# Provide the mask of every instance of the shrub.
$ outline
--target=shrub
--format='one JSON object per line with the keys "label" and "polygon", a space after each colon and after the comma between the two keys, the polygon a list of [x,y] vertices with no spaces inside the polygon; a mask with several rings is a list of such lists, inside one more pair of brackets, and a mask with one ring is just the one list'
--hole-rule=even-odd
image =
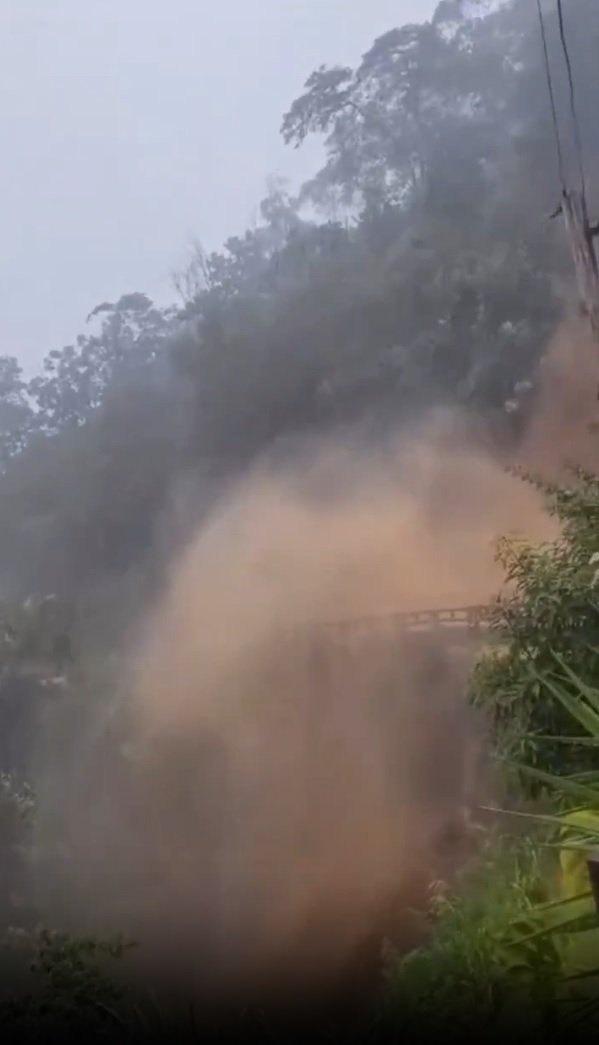
{"label": "shrub", "polygon": [[[471,690],[472,702],[490,716],[499,750],[522,763],[555,772],[581,771],[590,767],[589,754],[583,746],[565,747],[561,738],[572,734],[575,724],[544,679],[555,665],[554,654],[559,652],[567,665],[589,681],[599,682],[599,657],[593,645],[599,642],[599,478],[574,470],[570,485],[550,485],[525,474],[522,480],[532,482],[546,495],[548,509],[562,524],[558,539],[536,546],[505,538],[499,541],[497,555],[505,569],[509,593],[497,602],[490,622],[501,644],[483,655],[473,671]],[[530,779],[525,786],[534,793],[539,785]],[[540,737],[559,737],[555,742],[539,741]]]}

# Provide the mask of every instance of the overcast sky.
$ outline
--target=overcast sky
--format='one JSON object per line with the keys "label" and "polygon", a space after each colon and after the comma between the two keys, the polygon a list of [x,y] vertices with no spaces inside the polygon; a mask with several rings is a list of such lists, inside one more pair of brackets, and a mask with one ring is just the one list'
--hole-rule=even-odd
{"label": "overcast sky", "polygon": [[297,152],[284,146],[278,134],[282,116],[318,64],[355,64],[374,38],[393,26],[429,17],[435,0],[0,0],[0,225],[3,240],[0,255],[0,354],[16,354],[29,373],[49,350],[61,347],[83,329],[86,315],[97,302],[139,289],[164,302],[170,295],[170,272],[184,262],[194,237],[208,248],[218,247],[228,235],[243,230],[253,218],[268,175],[280,173],[299,180],[311,172],[319,155],[316,143]]}

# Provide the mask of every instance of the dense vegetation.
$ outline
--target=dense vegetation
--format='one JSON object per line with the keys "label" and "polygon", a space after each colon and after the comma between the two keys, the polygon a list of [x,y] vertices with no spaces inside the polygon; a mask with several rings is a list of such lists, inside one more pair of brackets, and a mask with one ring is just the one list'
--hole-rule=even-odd
{"label": "dense vegetation", "polygon": [[474,703],[489,709],[493,718],[498,746],[505,755],[546,770],[583,770],[593,767],[593,757],[582,747],[564,747],[563,738],[576,732],[576,723],[553,693],[549,679],[556,668],[556,656],[560,656],[567,668],[594,685],[597,681],[598,660],[597,633],[599,606],[597,601],[599,520],[599,479],[579,471],[561,485],[551,485],[541,480],[531,480],[545,493],[548,511],[558,518],[562,535],[556,542],[538,545],[506,539],[499,540],[498,555],[511,586],[510,594],[499,601],[493,613],[493,624],[502,643],[476,666],[473,682]]}
{"label": "dense vegetation", "polygon": [[[406,424],[434,403],[457,403],[485,420],[499,441],[517,439],[529,416],[540,358],[569,291],[570,269],[557,228],[548,219],[559,191],[535,6],[522,0],[490,5],[442,0],[429,24],[393,28],[373,43],[356,69],[334,67],[315,70],[283,119],[282,134],[296,147],[310,134],[325,135],[326,163],[295,197],[274,181],[261,207],[261,222],[207,257],[200,248],[177,280],[180,303],[160,310],[140,291],[97,306],[77,344],[48,352],[40,375],[25,383],[16,359],[0,358],[0,576],[7,601],[0,652],[3,677],[33,670],[37,696],[63,666],[74,604],[80,657],[111,643],[147,591],[169,550],[162,538],[179,539],[173,503],[193,501],[195,520],[222,486],[261,453],[288,439],[356,422],[367,435]],[[596,933],[592,903],[567,884],[574,865],[557,856],[566,841],[585,850],[596,842],[599,655],[597,639],[599,478],[575,473],[568,485],[542,488],[564,527],[560,540],[539,548],[502,542],[498,551],[515,588],[495,613],[503,645],[478,664],[472,680],[472,699],[491,714],[499,756],[515,763],[518,790],[509,792],[531,832],[514,844],[503,819],[486,835],[482,853],[453,891],[431,902],[430,943],[406,959],[391,955],[379,1013],[382,1028],[415,1038],[431,1029],[504,1033],[511,1020],[535,1029],[598,1009],[589,975],[580,998],[568,994],[582,929]],[[0,829],[4,849],[2,923],[22,931],[5,944],[13,966],[16,942],[35,965],[24,992],[2,1000],[1,1017],[22,1033],[66,1024],[90,1036],[155,1029],[159,1014],[132,1002],[105,971],[104,960],[120,958],[126,944],[70,939],[44,931],[17,887],[26,883],[28,828],[36,803],[18,772],[0,780]],[[570,47],[580,84],[595,84],[599,10],[594,0],[577,0]],[[579,96],[588,167],[598,170],[599,134],[590,87]],[[80,698],[108,683],[79,667]],[[14,609],[31,590],[58,593],[57,603],[33,603]],[[557,62],[557,25],[548,12],[550,48]]]}

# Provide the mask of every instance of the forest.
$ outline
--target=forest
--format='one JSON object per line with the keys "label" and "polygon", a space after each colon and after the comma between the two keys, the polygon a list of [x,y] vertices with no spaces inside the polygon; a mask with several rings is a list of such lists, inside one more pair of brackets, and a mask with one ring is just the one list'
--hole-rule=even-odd
{"label": "forest", "polygon": [[[96,306],[73,345],[48,348],[39,373],[26,379],[17,358],[0,355],[0,846],[0,913],[3,969],[0,1020],[18,1040],[62,1041],[66,1028],[93,1038],[200,1037],[202,998],[188,998],[186,954],[203,955],[219,981],[221,936],[237,941],[243,965],[272,967],[298,964],[312,902],[321,954],[351,951],[361,931],[371,949],[333,1014],[319,1012],[308,1033],[312,1041],[479,1036],[584,1034],[599,1027],[599,927],[587,861],[599,844],[599,477],[586,394],[598,385],[586,321],[577,314],[575,272],[558,207],[563,180],[577,181],[576,138],[570,131],[559,163],[536,0],[441,0],[429,22],[395,27],[369,43],[356,69],[333,64],[313,70],[281,119],[281,135],[291,149],[313,136],[325,141],[325,164],[296,193],[281,179],[269,180],[257,223],[209,254],[198,245],[173,280],[173,303],[160,308],[139,288]],[[402,636],[390,654],[374,648],[344,675],[325,709],[325,683],[279,640],[279,627],[304,628],[306,613],[337,617],[436,608],[489,604],[489,629],[457,668],[439,638],[419,645]],[[595,0],[563,4],[592,219],[599,217],[598,6]],[[447,820],[422,766],[446,760],[459,776],[469,750],[463,716],[477,724],[493,782],[477,783],[447,867],[434,862],[431,824]],[[307,800],[323,824],[323,868],[304,855],[286,841],[278,878],[243,879],[243,860],[266,858],[268,821],[279,839]],[[181,957],[184,998],[170,1011],[137,976],[122,973],[145,930],[159,942],[158,985]],[[560,125],[571,128],[570,93],[555,2],[540,6]],[[226,995],[227,1032],[267,1040],[279,1032],[257,1005],[238,1011]],[[397,900],[379,865],[386,854],[417,914],[371,918],[370,894]],[[394,806],[375,789],[408,761],[410,736],[420,761]],[[346,734],[350,762],[340,796],[326,774]],[[230,853],[223,926],[215,918],[221,852]],[[305,715],[314,719],[307,757],[293,747]],[[318,902],[297,883],[330,873]],[[335,901],[335,874],[343,862],[363,866],[345,881]],[[264,693],[296,706],[278,717]],[[433,711],[458,703],[449,729]],[[279,932],[286,943],[273,959],[265,944]],[[427,866],[404,870],[417,848]],[[271,776],[254,768],[252,743]],[[385,711],[364,712],[360,695]]]}

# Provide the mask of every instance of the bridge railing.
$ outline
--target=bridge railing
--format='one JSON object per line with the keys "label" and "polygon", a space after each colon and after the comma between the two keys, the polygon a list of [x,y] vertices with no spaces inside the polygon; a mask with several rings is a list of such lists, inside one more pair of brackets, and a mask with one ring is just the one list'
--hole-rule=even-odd
{"label": "bridge railing", "polygon": [[423,631],[428,632],[440,629],[450,629],[476,631],[488,628],[490,617],[490,607],[483,605],[420,610],[326,622],[320,625],[321,630],[326,634],[339,639],[367,635]]}

